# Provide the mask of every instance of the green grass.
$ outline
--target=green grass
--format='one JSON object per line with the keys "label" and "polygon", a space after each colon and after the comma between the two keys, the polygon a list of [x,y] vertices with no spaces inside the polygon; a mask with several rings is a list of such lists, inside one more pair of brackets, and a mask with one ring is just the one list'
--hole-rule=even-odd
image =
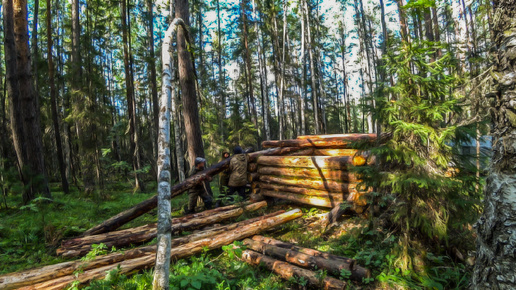
{"label": "green grass", "polygon": [[[443,253],[433,253],[420,244],[418,257],[421,263],[413,273],[401,272],[398,266],[399,248],[399,237],[385,229],[370,227],[375,221],[353,217],[349,217],[337,225],[328,229],[323,228],[318,221],[325,210],[313,208],[302,208],[304,217],[261,234],[302,246],[356,259],[358,264],[372,270],[373,277],[361,283],[349,281],[349,289],[403,288],[410,289],[459,289],[467,286],[471,269],[464,265],[454,261]],[[7,273],[61,262],[65,260],[55,256],[55,251],[61,240],[72,237],[114,215],[154,195],[156,186],[149,185],[149,193],[133,193],[129,184],[119,183],[88,197],[74,190],[69,196],[59,192],[55,184],[52,189],[54,202],[46,203],[42,200],[37,200],[27,206],[20,206],[22,199],[18,196],[8,196],[8,209],[0,208],[0,274]],[[174,262],[171,268],[171,288],[177,289],[299,289],[297,281],[285,281],[265,269],[250,266],[240,261],[230,246]],[[152,272],[148,271],[129,277],[119,275],[114,271],[109,274],[105,280],[92,283],[85,289],[148,289],[152,282]],[[137,226],[156,221],[155,209],[129,223],[123,228]],[[241,220],[281,209],[287,210],[300,207],[281,205],[245,214],[236,220]],[[172,199],[173,216],[182,215],[182,208],[187,202],[187,194]],[[342,279],[347,280],[345,274]],[[218,193],[215,187],[213,192]]]}

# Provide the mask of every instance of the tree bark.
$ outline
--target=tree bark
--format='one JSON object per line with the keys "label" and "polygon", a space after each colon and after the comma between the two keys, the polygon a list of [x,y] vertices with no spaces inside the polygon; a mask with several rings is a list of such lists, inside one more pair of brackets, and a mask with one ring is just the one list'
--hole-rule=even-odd
{"label": "tree bark", "polygon": [[301,168],[279,167],[259,167],[257,172],[261,175],[269,175],[282,177],[286,178],[290,177],[299,178],[304,178],[328,180],[332,180],[346,182],[359,182],[361,178],[355,174],[345,171],[337,170],[319,169]]}
{"label": "tree bark", "polygon": [[310,66],[311,84],[311,94],[313,102],[314,116],[314,122],[315,134],[319,134],[321,131],[321,124],[319,115],[319,111],[318,96],[316,93],[316,79],[314,59],[312,45],[311,30],[310,19],[310,15],[308,7],[306,0],[302,0],[303,8],[306,18],[307,26],[306,24],[307,36],[307,47],[309,55]]}
{"label": "tree bark", "polygon": [[65,194],[69,194],[69,186],[68,181],[66,175],[66,168],[64,162],[60,129],[58,117],[55,83],[54,78],[54,67],[52,51],[53,43],[52,33],[51,0],[47,0],[46,7],[47,17],[46,21],[47,25],[47,41],[48,67],[49,81],[51,102],[52,118],[54,130],[54,135],[56,144],[59,169],[60,170],[62,187]]}
{"label": "tree bark", "polygon": [[253,76],[252,72],[251,57],[250,48],[249,48],[247,16],[246,14],[247,0],[241,0],[240,7],[241,7],[241,11],[243,26],[244,46],[245,54],[246,72],[247,70],[248,91],[250,107],[251,115],[251,120],[257,130],[258,128],[256,104],[254,96]]}
{"label": "tree bark", "polygon": [[[231,243],[254,235],[302,216],[302,212],[298,209],[297,209],[240,227],[232,231],[199,240],[173,248],[170,253],[170,259],[176,260],[194,255],[203,251],[215,249]],[[77,275],[73,274],[64,276],[20,289],[61,289],[74,281],[78,280],[81,284],[86,283],[94,279],[102,279],[106,274],[106,272],[119,267],[121,274],[127,274],[141,269],[145,269],[153,266],[155,261],[155,246],[149,246],[154,248],[152,249],[146,247],[139,250],[146,249],[146,252],[141,256],[131,259],[123,259],[123,262],[119,262],[112,263],[106,266],[87,271],[82,272]]]}
{"label": "tree bark", "polygon": [[[200,122],[194,71],[192,60],[189,52],[185,45],[188,40],[188,32],[181,29],[177,33],[178,67],[182,96],[184,123],[188,146],[188,151],[190,166],[194,166],[194,161],[196,157],[204,157],[204,153]],[[187,0],[176,0],[176,17],[183,20],[187,28],[190,26],[190,21],[189,4]]]}
{"label": "tree bark", "polygon": [[472,289],[516,289],[516,277],[514,269],[516,262],[516,254],[514,250],[516,243],[516,143],[516,115],[515,111],[516,95],[513,89],[515,84],[514,55],[516,48],[514,41],[516,34],[516,0],[495,0],[494,5],[493,30],[494,44],[493,51],[497,52],[493,60],[495,61],[492,73],[496,92],[488,96],[493,107],[490,108],[492,123],[491,133],[493,137],[493,157],[485,188],[484,211],[476,225],[478,234],[477,239],[477,255],[472,280]]}
{"label": "tree bark", "polygon": [[[152,104],[154,132],[155,132],[154,136],[159,136],[159,105],[157,83],[157,76],[155,62],[154,39],[154,28],[153,5],[153,0],[146,0],[147,12],[147,32],[149,55],[147,63],[150,73],[149,79],[150,83],[151,94]],[[158,145],[156,140],[153,140],[154,151],[156,155],[158,151]],[[157,160],[157,156],[153,157]]]}
{"label": "tree bark", "polygon": [[326,277],[321,281],[316,273],[290,264],[288,263],[277,260],[250,250],[244,250],[242,254],[242,260],[252,265],[259,266],[257,265],[263,266],[282,277],[283,279],[290,280],[294,278],[301,277],[305,278],[309,285],[317,288],[326,289],[346,289],[347,283],[331,277]]}

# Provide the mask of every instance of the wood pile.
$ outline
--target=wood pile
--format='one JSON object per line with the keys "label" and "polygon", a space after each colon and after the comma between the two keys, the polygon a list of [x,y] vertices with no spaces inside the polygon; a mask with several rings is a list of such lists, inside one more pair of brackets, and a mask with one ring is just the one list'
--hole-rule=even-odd
{"label": "wood pile", "polygon": [[[81,256],[85,255],[92,250],[92,245],[103,243],[108,248],[114,247],[119,248],[131,245],[141,244],[153,240],[157,235],[157,224],[153,223],[138,227],[105,233],[76,238],[63,241],[60,246],[56,251],[57,254],[67,258]],[[233,218],[238,217],[246,211],[254,211],[267,206],[267,202],[263,201],[240,207],[233,205],[205,211],[198,213],[172,219],[172,232],[176,233],[190,230],[221,222]]]}
{"label": "wood pile", "polygon": [[249,173],[248,177],[253,193],[310,205],[331,208],[341,207],[340,204],[347,204],[346,209],[358,213],[362,213],[367,205],[365,196],[371,189],[359,188],[360,178],[349,169],[356,166],[369,166],[375,164],[375,158],[366,152],[358,150],[358,146],[366,146],[374,144],[377,140],[377,134],[340,134],[336,135],[301,136],[292,140],[266,141],[262,143],[263,148],[276,147],[289,149],[275,155],[271,154],[258,157],[255,162],[250,162],[248,166]]}
{"label": "wood pile", "polygon": [[[0,276],[0,289],[61,289],[78,280],[81,284],[89,282],[94,279],[103,279],[108,271],[119,268],[121,274],[129,274],[139,270],[152,267],[155,261],[156,245],[136,248],[122,252],[118,252],[97,257],[89,261],[80,260],[52,265],[26,271],[8,274]],[[302,216],[302,212],[298,209],[287,212],[277,212],[264,216],[228,225],[217,227],[172,240],[171,258],[175,260],[191,256],[207,249],[211,250],[254,235]]]}
{"label": "wood pile", "polygon": [[343,270],[348,271],[350,280],[360,281],[364,278],[368,278],[372,275],[369,270],[357,265],[353,259],[337,256],[311,249],[297,246],[273,239],[257,235],[250,239],[245,239],[244,244],[247,249],[243,251],[241,258],[244,261],[252,265],[262,265],[279,275],[284,279],[299,278],[304,278],[310,286],[325,289],[345,289],[348,284],[344,281],[328,276],[321,278],[313,271],[320,270],[325,270],[329,276],[340,277]]}

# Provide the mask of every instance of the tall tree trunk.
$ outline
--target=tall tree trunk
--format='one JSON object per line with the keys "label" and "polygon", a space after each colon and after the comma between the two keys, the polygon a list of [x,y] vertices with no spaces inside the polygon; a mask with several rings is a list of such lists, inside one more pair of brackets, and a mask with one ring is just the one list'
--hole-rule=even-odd
{"label": "tall tree trunk", "polygon": [[[177,34],[178,63],[179,77],[182,95],[184,123],[188,146],[188,154],[190,165],[193,166],[196,157],[204,157],[204,152],[202,140],[196,89],[193,63],[186,45],[187,40],[189,41],[188,31],[180,29]],[[176,0],[176,17],[182,19],[188,28],[190,25],[189,4],[187,0]]]}
{"label": "tall tree trunk", "polygon": [[343,20],[341,30],[341,37],[342,41],[341,45],[342,61],[342,74],[344,90],[343,95],[343,107],[344,111],[345,129],[345,133],[351,132],[351,115],[349,106],[348,93],[348,81],[346,71],[346,52],[347,48],[345,40],[346,36],[345,29],[345,23]]}
{"label": "tall tree trunk", "polygon": [[[153,5],[153,0],[146,0],[147,10],[147,35],[149,42],[149,52],[148,65],[150,73],[150,81],[151,95],[153,107],[153,122],[154,128],[153,132],[155,132],[154,136],[158,136],[159,128],[159,107],[157,91],[157,82],[155,61],[154,40],[154,28]],[[153,146],[155,154],[157,153],[157,141],[153,139]],[[157,157],[156,155],[154,157],[157,161]]]}
{"label": "tall tree trunk", "polygon": [[128,0],[121,0],[122,35],[124,60],[125,81],[126,87],[126,94],[128,110],[130,142],[130,148],[135,180],[135,191],[139,190],[144,191],[144,185],[138,172],[141,168],[140,153],[139,146],[137,120],[136,111],[137,113],[136,106],[137,106],[134,93],[134,85],[132,67],[132,59],[130,35],[130,16],[128,13],[129,9],[128,4]]}
{"label": "tall tree trunk", "polygon": [[288,38],[287,37],[287,16],[288,4],[287,0],[284,0],[283,7],[283,26],[282,49],[282,56],[280,65],[281,73],[280,82],[279,100],[278,98],[280,114],[286,118],[281,117],[282,122],[280,122],[279,133],[279,138],[281,141],[284,137],[284,132],[286,128],[285,119],[288,121],[288,113],[286,116],[285,112],[287,111],[285,108],[285,82],[286,60],[286,54]]}
{"label": "tall tree trunk", "polygon": [[306,70],[306,41],[305,15],[303,11],[302,1],[300,4],[300,11],[301,33],[301,50],[300,65],[302,68],[302,72],[301,79],[302,77],[301,86],[302,86],[300,96],[300,103],[301,131],[301,135],[306,135],[305,107],[305,103],[307,92],[307,88],[306,79],[307,75]]}
{"label": "tall tree trunk", "polygon": [[321,132],[320,128],[321,124],[319,116],[319,112],[318,97],[316,93],[316,78],[314,61],[312,45],[311,30],[310,19],[310,15],[308,7],[306,0],[302,0],[307,24],[305,28],[306,28],[307,32],[307,48],[309,53],[309,57],[311,73],[311,94],[313,103],[314,115],[314,123],[315,133],[317,136]]}
{"label": "tall tree trunk", "polygon": [[11,107],[11,119],[13,131],[13,139],[22,173],[22,179],[26,185],[30,185],[30,190],[24,191],[23,198],[25,203],[34,198],[37,193],[41,193],[44,197],[51,198],[45,171],[40,123],[40,114],[38,100],[34,90],[31,68],[27,15],[27,2],[22,0],[3,0],[5,39],[5,48],[8,84]]}
{"label": "tall tree trunk", "polygon": [[516,243],[516,204],[516,170],[514,166],[516,162],[516,139],[514,133],[516,129],[516,115],[513,110],[516,96],[513,90],[514,82],[513,52],[516,48],[513,41],[516,37],[516,0],[494,0],[494,7],[493,27],[494,47],[496,54],[493,73],[498,76],[495,82],[496,94],[491,94],[492,102],[491,113],[492,126],[491,133],[493,137],[493,157],[485,188],[484,211],[477,224],[477,256],[471,284],[473,289],[516,289],[516,284],[514,269],[516,258],[514,247]]}
{"label": "tall tree trunk", "polygon": [[254,96],[253,76],[252,71],[251,54],[249,46],[247,16],[246,12],[247,8],[247,0],[242,0],[240,4],[243,24],[244,47],[245,51],[245,58],[247,74],[249,103],[250,103],[251,119],[256,129],[258,129],[257,115],[256,104]]}
{"label": "tall tree trunk", "polygon": [[60,129],[59,125],[56,95],[56,91],[54,77],[54,67],[52,51],[53,44],[52,31],[51,6],[51,0],[47,0],[47,5],[46,9],[47,17],[46,21],[47,25],[47,33],[48,67],[49,81],[51,102],[52,118],[54,128],[54,132],[57,151],[57,156],[59,168],[61,175],[61,181],[64,193],[67,194],[69,193],[69,186],[68,181],[66,175],[66,170],[63,157],[63,153],[62,146]]}
{"label": "tall tree trunk", "polygon": [[38,37],[39,10],[39,0],[35,0],[34,3],[33,21],[32,25],[33,25],[31,33],[32,58],[32,68],[34,79],[34,80],[35,91],[37,95],[39,91],[38,76],[38,45],[37,41]]}
{"label": "tall tree trunk", "polygon": [[253,16],[255,20],[254,27],[257,34],[256,40],[256,44],[258,48],[257,54],[258,58],[259,68],[260,83],[261,103],[262,108],[261,113],[263,121],[263,130],[262,139],[270,140],[270,134],[268,114],[268,88],[266,76],[266,66],[265,61],[262,56],[263,56],[262,49],[262,31],[258,27],[258,15],[256,9],[256,5],[255,0],[253,0]]}
{"label": "tall tree trunk", "polygon": [[218,79],[219,77],[218,93],[220,100],[220,130],[221,144],[224,144],[225,140],[224,123],[226,116],[226,105],[225,84],[225,80],[223,72],[222,59],[222,34],[220,16],[220,2],[221,1],[217,0],[216,4],[217,14],[217,37],[218,45],[217,50],[218,62],[217,60],[218,66]]}

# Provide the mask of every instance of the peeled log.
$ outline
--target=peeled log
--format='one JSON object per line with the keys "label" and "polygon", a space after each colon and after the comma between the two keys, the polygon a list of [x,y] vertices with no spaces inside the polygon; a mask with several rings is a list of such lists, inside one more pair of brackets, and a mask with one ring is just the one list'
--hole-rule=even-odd
{"label": "peeled log", "polygon": [[[289,243],[266,237],[258,235],[252,236],[252,240],[284,248],[289,249],[312,256],[319,257],[332,260],[340,260],[346,263],[352,264],[353,259],[348,258],[334,255],[329,253],[323,252],[316,250],[302,247]],[[350,278],[358,281],[362,281],[362,278],[371,278],[371,273],[369,269],[359,266],[353,263],[352,273]]]}
{"label": "peeled log", "polygon": [[[139,227],[96,235],[84,237],[66,241],[62,243],[61,247],[56,250],[56,253],[65,257],[73,257],[82,256],[88,253],[92,249],[92,245],[103,243],[109,248],[114,247],[118,248],[134,244],[140,244],[151,240],[156,237],[157,233],[155,223]],[[239,216],[246,210],[251,211],[267,206],[266,201],[260,202],[248,205],[243,208],[237,208],[226,211],[219,212],[211,215],[206,214],[187,220],[181,218],[177,221],[172,221],[172,232],[190,230]]]}
{"label": "peeled log", "polygon": [[320,169],[301,168],[281,167],[264,167],[266,166],[258,168],[258,173],[261,175],[270,175],[284,177],[290,177],[307,178],[316,179],[331,180],[346,181],[351,183],[360,181],[360,178],[355,174],[350,172],[338,170]]}
{"label": "peeled log", "polygon": [[313,287],[325,289],[345,289],[347,283],[343,281],[330,277],[326,277],[321,281],[316,273],[272,258],[266,256],[251,250],[244,250],[242,253],[242,260],[252,265],[259,266],[264,266],[280,276],[284,279],[289,280],[293,278],[302,277]]}
{"label": "peeled log", "polygon": [[290,186],[308,188],[327,191],[337,193],[348,193],[352,192],[357,191],[357,183],[345,183],[337,181],[332,180],[328,180],[324,181],[322,179],[316,180],[309,179],[291,178],[282,177],[266,175],[260,175],[260,181],[264,183],[272,183],[286,186]]}
{"label": "peeled log", "polygon": [[289,156],[343,156],[352,156],[356,155],[359,151],[360,150],[354,149],[325,149],[309,148],[311,149],[306,149],[291,153]]}
{"label": "peeled log", "polygon": [[[290,167],[301,168],[324,169],[347,170],[351,165],[356,166],[362,166],[366,164],[366,158],[362,156],[358,155],[356,156],[340,156],[336,157],[326,156],[265,156],[259,157],[257,162],[259,166],[267,166]],[[374,164],[374,158],[371,158],[369,164]]]}
{"label": "peeled log", "polygon": [[375,135],[376,138],[376,134],[324,134],[322,135],[303,135],[297,136],[296,140],[297,139],[304,140],[311,139],[309,140],[322,139],[328,140],[326,139],[335,140],[339,140],[339,139],[343,140],[347,140],[348,138],[352,138],[358,135],[367,135],[367,136],[371,135]]}
{"label": "peeled log", "polygon": [[285,140],[265,141],[261,143],[263,148],[281,147],[299,147],[304,148],[308,147],[319,148],[326,148],[345,149],[349,148],[353,149],[354,143],[360,142],[364,142],[372,144],[376,141],[376,134],[350,134],[347,137],[327,138],[297,139]]}
{"label": "peeled log", "polygon": [[[171,249],[171,259],[175,260],[187,257],[201,252],[205,249],[212,250],[220,247],[256,234],[261,231],[267,230],[273,227],[287,222],[302,216],[302,213],[298,208],[285,213],[275,216],[243,226],[239,227],[232,231],[228,231],[212,237],[206,238],[176,247]],[[106,272],[116,268],[120,265],[122,275],[123,274],[131,273],[137,270],[152,267],[155,261],[155,246],[153,246],[154,252],[138,258],[126,260],[120,263],[116,263],[100,268],[82,272],[77,275],[72,274],[30,286],[21,289],[61,289],[72,282],[78,280],[82,283],[86,283],[94,279],[101,279],[105,277]]]}
{"label": "peeled log", "polygon": [[[106,255],[97,257],[90,261],[81,261],[81,260],[51,265],[40,268],[14,273],[4,275],[0,276],[0,289],[12,289],[45,281],[50,280],[71,274],[80,269],[85,271],[116,263],[124,260],[128,260],[143,256],[150,254],[154,254],[156,250],[156,245],[152,245]],[[240,228],[240,227],[284,213],[284,209],[276,212],[262,216],[232,224],[221,226],[191,234],[183,237],[177,238],[172,240],[171,247],[176,247],[180,245],[185,244]]]}
{"label": "peeled log", "polygon": [[307,197],[311,197],[311,196],[315,197],[334,198],[340,200],[344,200],[348,197],[348,193],[342,193],[331,192],[324,190],[319,190],[294,186],[290,186],[275,184],[264,182],[259,183],[260,188],[265,189],[288,193],[294,193],[307,196]]}
{"label": "peeled log", "polygon": [[309,196],[298,194],[287,192],[279,192],[265,189],[261,188],[260,193],[265,196],[273,197],[292,201],[304,204],[329,208],[333,208],[338,203],[342,202],[342,198],[324,197],[314,196]]}
{"label": "peeled log", "polygon": [[[132,220],[144,214],[153,209],[157,206],[157,195],[156,195],[136,205],[131,208],[112,217],[100,224],[84,232],[81,236],[93,235],[112,231]],[[232,156],[222,161],[199,173],[188,178],[183,182],[176,185],[171,188],[171,198],[175,197],[196,185],[198,183],[206,178],[217,174],[228,168]],[[275,148],[254,152],[248,154],[249,162],[255,161],[259,156],[266,155],[281,155],[290,153],[299,150],[300,148],[291,148]]]}
{"label": "peeled log", "polygon": [[339,276],[342,270],[352,271],[355,261],[351,259],[348,261],[343,260],[327,259],[306,254],[290,249],[280,247],[249,239],[246,239],[242,242],[250,249],[276,259],[282,260],[294,265],[314,270],[326,270],[330,275]]}

